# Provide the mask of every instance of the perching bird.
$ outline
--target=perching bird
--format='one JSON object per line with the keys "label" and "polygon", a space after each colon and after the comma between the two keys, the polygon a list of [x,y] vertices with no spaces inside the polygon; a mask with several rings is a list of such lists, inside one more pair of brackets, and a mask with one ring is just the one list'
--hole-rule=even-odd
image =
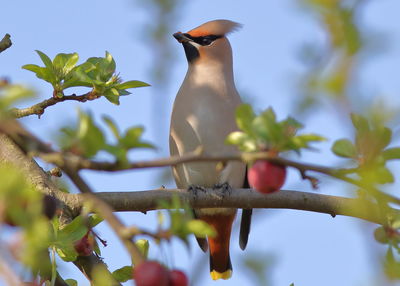
{"label": "perching bird", "polygon": [[[233,73],[231,45],[225,35],[240,28],[240,24],[226,20],[214,20],[206,23],[186,33],[177,32],[173,36],[183,45],[188,63],[188,71],[176,97],[173,108],[170,127],[170,155],[181,155],[196,150],[200,145],[204,153],[221,154],[235,151],[235,147],[227,145],[224,142],[228,134],[236,130],[235,111],[236,107],[242,103],[235,86]],[[187,189],[194,186],[206,188],[212,188],[227,183],[232,189],[245,187],[246,166],[243,162],[230,161],[221,169],[216,162],[194,162],[181,164],[173,167],[173,174],[178,188]],[[232,269],[229,252],[229,246],[232,224],[236,214],[236,209],[222,208],[194,209],[195,217],[203,220],[216,229],[217,237],[207,238],[210,251],[210,274],[213,279],[229,279],[232,274]],[[251,210],[243,210],[240,237],[240,245],[242,249],[246,248],[251,218]],[[200,246],[203,250],[207,251],[207,241],[197,237]]]}

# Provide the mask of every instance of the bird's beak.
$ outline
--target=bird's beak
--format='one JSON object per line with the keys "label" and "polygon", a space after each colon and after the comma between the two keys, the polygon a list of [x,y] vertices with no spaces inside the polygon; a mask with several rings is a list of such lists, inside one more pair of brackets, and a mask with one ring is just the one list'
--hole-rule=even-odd
{"label": "bird's beak", "polygon": [[177,32],[173,34],[173,35],[178,42],[180,43],[192,41],[191,39],[186,36],[185,35],[185,34],[181,32]]}

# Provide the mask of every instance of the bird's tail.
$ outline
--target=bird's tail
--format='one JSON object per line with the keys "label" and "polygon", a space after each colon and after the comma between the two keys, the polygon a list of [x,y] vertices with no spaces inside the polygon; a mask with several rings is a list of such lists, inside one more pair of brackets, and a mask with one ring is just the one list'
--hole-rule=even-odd
{"label": "bird's tail", "polygon": [[209,237],[208,241],[210,253],[210,275],[213,280],[224,279],[229,279],[232,275],[232,266],[230,258],[229,249],[230,240],[232,224],[235,216],[235,214],[228,215],[215,215],[202,217],[200,218],[216,229],[217,235],[214,237]]}

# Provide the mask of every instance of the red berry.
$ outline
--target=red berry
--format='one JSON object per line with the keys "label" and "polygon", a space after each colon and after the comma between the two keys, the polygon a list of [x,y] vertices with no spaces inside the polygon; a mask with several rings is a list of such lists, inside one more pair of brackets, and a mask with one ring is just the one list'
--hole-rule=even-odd
{"label": "red berry", "polygon": [[189,284],[188,278],[187,277],[184,272],[174,269],[176,270],[172,270],[169,275],[169,286],[188,286]]}
{"label": "red berry", "polygon": [[83,237],[79,240],[74,243],[74,247],[77,252],[79,256],[89,256],[92,254],[93,250],[94,242],[94,238],[92,234],[91,234],[89,230],[88,233]]}
{"label": "red berry", "polygon": [[249,170],[247,176],[248,176],[248,180],[251,186],[258,191],[262,193],[271,193],[280,190],[283,185],[285,181],[286,175],[286,167],[284,166],[271,163],[265,160],[257,160]]}
{"label": "red berry", "polygon": [[159,263],[155,261],[146,261],[134,267],[133,275],[137,286],[169,286],[169,273],[167,269]]}

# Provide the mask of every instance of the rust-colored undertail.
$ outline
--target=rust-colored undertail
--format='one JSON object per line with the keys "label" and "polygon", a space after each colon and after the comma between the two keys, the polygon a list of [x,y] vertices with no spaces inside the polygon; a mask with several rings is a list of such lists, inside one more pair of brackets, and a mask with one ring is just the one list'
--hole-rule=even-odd
{"label": "rust-colored undertail", "polygon": [[212,238],[209,236],[208,241],[210,253],[210,275],[213,280],[224,279],[229,279],[232,275],[232,266],[230,258],[229,249],[231,232],[233,221],[235,217],[235,214],[228,215],[217,215],[201,216],[202,221],[203,220],[213,227],[217,232],[217,236]]}

